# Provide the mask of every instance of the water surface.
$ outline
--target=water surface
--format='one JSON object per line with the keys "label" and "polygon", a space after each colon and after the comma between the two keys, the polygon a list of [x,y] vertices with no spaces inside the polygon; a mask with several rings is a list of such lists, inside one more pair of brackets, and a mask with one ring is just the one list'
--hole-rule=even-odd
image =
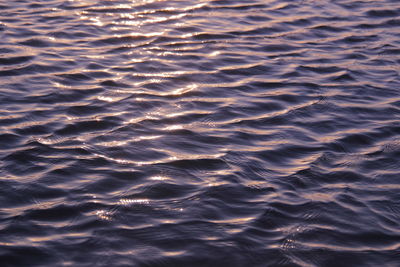
{"label": "water surface", "polygon": [[0,266],[333,266],[400,266],[400,78],[400,2],[396,0],[245,0],[158,1],[64,0],[3,0],[0,6]]}

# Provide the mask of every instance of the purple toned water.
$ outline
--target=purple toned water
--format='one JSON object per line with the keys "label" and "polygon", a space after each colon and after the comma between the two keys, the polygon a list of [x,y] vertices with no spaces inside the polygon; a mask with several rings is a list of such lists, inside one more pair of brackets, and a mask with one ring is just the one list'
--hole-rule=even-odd
{"label": "purple toned water", "polygon": [[400,2],[396,0],[337,0],[157,1],[41,0],[30,1],[2,0],[0,7],[0,266],[151,266],[209,266],[224,267],[261,266],[341,267],[372,266],[399,267],[400,261]]}

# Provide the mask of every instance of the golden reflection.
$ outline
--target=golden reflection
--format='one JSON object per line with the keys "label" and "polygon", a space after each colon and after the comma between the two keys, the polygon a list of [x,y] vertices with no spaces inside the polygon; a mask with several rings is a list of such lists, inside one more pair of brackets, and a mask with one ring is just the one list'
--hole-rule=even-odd
{"label": "golden reflection", "polygon": [[108,96],[98,96],[97,99],[100,100],[107,102],[113,102],[117,101],[118,98],[116,98]]}
{"label": "golden reflection", "polygon": [[[209,187],[214,187],[224,185],[229,183],[225,182],[222,182],[223,181],[219,182],[210,182],[205,185]],[[223,174],[225,174],[224,172]]]}
{"label": "golden reflection", "polygon": [[[182,116],[188,114],[193,114],[193,111],[183,111],[181,112],[171,113],[166,115],[167,118],[170,118]],[[203,111],[198,111],[200,112],[196,112],[196,114],[202,114],[206,115],[207,114],[211,114],[211,112]]]}
{"label": "golden reflection", "polygon": [[149,140],[156,139],[162,137],[159,135],[152,135],[148,136],[140,136],[129,140],[119,141],[112,141],[96,143],[98,144],[96,145],[108,147],[112,147],[123,146],[128,144],[131,142],[138,142],[144,140]]}
{"label": "golden reflection", "polygon": [[153,161],[144,161],[130,160],[115,158],[111,157],[101,154],[97,153],[93,153],[95,156],[103,158],[107,160],[115,162],[120,164],[129,165],[141,166],[148,165],[160,164],[175,160],[177,160],[173,157],[170,157],[166,159],[157,160]]}
{"label": "golden reflection", "polygon": [[157,181],[161,181],[170,180],[171,178],[165,176],[161,176],[159,175],[157,176],[153,176],[148,179],[150,180]]}
{"label": "golden reflection", "polygon": [[209,55],[208,53],[208,57],[214,57],[219,55],[222,53],[219,51],[215,51],[211,52]]}
{"label": "golden reflection", "polygon": [[165,252],[162,252],[163,255],[167,257],[174,257],[182,255],[186,253],[186,251],[169,251]]}
{"label": "golden reflection", "polygon": [[386,190],[391,189],[391,190],[395,189],[399,190],[400,189],[400,185],[394,184],[381,184],[379,185],[377,184],[373,185],[377,188],[383,189]]}
{"label": "golden reflection", "polygon": [[97,144],[97,145],[102,146],[109,147],[113,147],[126,145],[129,141],[111,141],[109,142],[102,142]]}
{"label": "golden reflection", "polygon": [[126,35],[120,35],[118,34],[112,36],[120,38],[127,37],[152,37],[164,35],[166,32],[167,31],[163,31],[159,32],[152,32],[148,33],[136,32],[132,32]]}
{"label": "golden reflection", "polygon": [[[192,91],[198,88],[197,84],[192,83],[184,87],[178,88],[174,90],[165,92],[158,92],[154,91],[153,90],[152,95],[161,96],[180,96]],[[152,77],[157,77],[168,78],[171,73],[148,73],[146,74],[135,74],[135,76],[143,76],[141,75]],[[161,79],[156,79],[152,78],[154,79],[149,79],[145,81],[136,83],[135,82],[134,86],[139,87],[145,85],[143,84],[156,83],[161,83],[164,81]],[[146,99],[138,97],[139,98],[135,98],[135,100],[140,101],[146,100]],[[182,73],[175,72],[173,75],[177,74],[181,74]],[[145,92],[140,92],[143,93]]]}
{"label": "golden reflection", "polygon": [[196,89],[197,87],[198,89],[198,85],[196,84],[191,84],[183,88],[179,88],[175,90],[172,91],[172,92],[165,94],[168,95],[176,95],[174,96],[182,95]]}
{"label": "golden reflection", "polygon": [[[66,233],[62,234],[55,234],[37,237],[28,237],[27,239],[32,242],[36,243],[37,242],[44,242],[58,240],[66,238],[76,237],[80,237],[85,238],[86,234],[82,233]],[[0,245],[2,244],[1,242]]]}
{"label": "golden reflection", "polygon": [[395,243],[390,245],[384,245],[377,247],[364,246],[360,245],[356,247],[357,246],[346,246],[330,245],[325,243],[313,242],[314,243],[302,241],[302,246],[309,249],[314,249],[314,248],[327,250],[328,251],[336,251],[357,252],[364,252],[364,254],[367,250],[369,253],[373,252],[377,252],[382,253],[382,251],[398,251],[400,248],[400,243],[398,242]]}
{"label": "golden reflection", "polygon": [[153,114],[149,114],[141,117],[135,118],[133,118],[123,123],[126,124],[135,124],[145,120],[155,120],[160,118],[152,115]]}
{"label": "golden reflection", "polygon": [[216,223],[233,224],[246,224],[251,221],[257,218],[255,217],[245,217],[241,218],[228,219],[216,220],[210,220],[211,222]]}
{"label": "golden reflection", "polygon": [[95,215],[102,220],[109,221],[113,220],[112,219],[112,217],[113,213],[109,211],[103,210],[99,210],[95,212]]}
{"label": "golden reflection", "polygon": [[124,199],[120,199],[118,204],[123,205],[148,205],[150,204],[150,200],[148,199],[132,199],[122,198]]}
{"label": "golden reflection", "polygon": [[[133,86],[136,87],[140,87],[147,84],[160,83],[164,82],[163,81],[162,79],[151,78],[153,79],[150,79],[140,82],[133,83]],[[140,93],[145,93],[144,91],[140,91]],[[135,75],[138,76],[140,75]]]}
{"label": "golden reflection", "polygon": [[179,153],[175,153],[161,149],[157,150],[171,155],[167,158],[160,159],[158,160],[140,161],[115,158],[102,154],[97,153],[93,153],[94,156],[100,157],[105,159],[111,161],[121,164],[140,166],[160,164],[164,164],[173,161],[182,160],[186,160],[209,159],[215,159],[220,158],[226,155],[226,153],[213,154],[201,155],[187,154]]}
{"label": "golden reflection", "polygon": [[[155,77],[172,78],[180,75],[187,74],[187,71],[173,71],[175,72],[170,72],[152,73],[132,73],[132,76],[143,77]],[[160,82],[163,80],[154,80]]]}
{"label": "golden reflection", "polygon": [[312,192],[310,193],[303,193],[302,196],[307,199],[314,201],[323,202],[333,202],[337,201],[335,199],[337,194],[333,192],[326,193],[316,192]]}
{"label": "golden reflection", "polygon": [[184,129],[183,125],[170,125],[168,126],[167,126],[163,128],[161,129],[165,131],[170,131]]}
{"label": "golden reflection", "polygon": [[161,135],[150,135],[148,136],[140,136],[136,138],[133,139],[133,141],[149,140],[156,139],[161,137]]}

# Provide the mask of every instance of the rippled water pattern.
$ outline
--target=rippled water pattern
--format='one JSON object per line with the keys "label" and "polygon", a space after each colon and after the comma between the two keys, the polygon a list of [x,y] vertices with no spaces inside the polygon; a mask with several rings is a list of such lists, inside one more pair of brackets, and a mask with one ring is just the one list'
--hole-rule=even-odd
{"label": "rippled water pattern", "polygon": [[2,0],[0,7],[0,266],[300,266],[344,267],[349,266],[400,266],[400,136],[400,2],[396,0],[242,0],[165,1],[161,0]]}

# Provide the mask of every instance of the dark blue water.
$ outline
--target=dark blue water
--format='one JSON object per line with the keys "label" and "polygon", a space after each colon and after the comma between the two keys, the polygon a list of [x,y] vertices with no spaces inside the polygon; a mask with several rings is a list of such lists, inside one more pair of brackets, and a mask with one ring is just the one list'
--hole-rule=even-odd
{"label": "dark blue water", "polygon": [[152,0],[2,0],[0,7],[0,266],[191,266],[314,266],[331,267],[400,266],[400,2],[396,0],[228,0],[174,1]]}

